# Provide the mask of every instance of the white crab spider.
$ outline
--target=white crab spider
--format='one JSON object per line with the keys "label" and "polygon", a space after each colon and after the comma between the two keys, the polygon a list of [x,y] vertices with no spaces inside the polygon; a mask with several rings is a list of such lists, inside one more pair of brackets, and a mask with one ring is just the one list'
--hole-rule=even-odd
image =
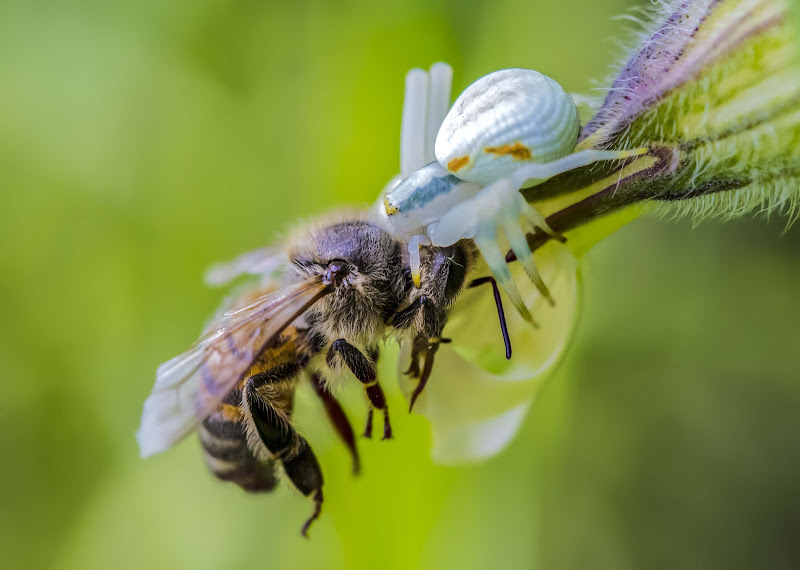
{"label": "white crab spider", "polygon": [[577,107],[571,97],[551,78],[532,70],[511,69],[494,72],[476,81],[463,92],[445,116],[452,72],[446,64],[434,64],[429,73],[414,69],[407,75],[401,138],[401,177],[396,177],[384,191],[378,209],[388,228],[407,242],[413,279],[419,285],[420,247],[428,245],[447,247],[464,238],[473,238],[487,264],[519,312],[527,319],[531,317],[513,281],[498,241],[499,229],[503,230],[513,252],[541,293],[551,301],[549,293],[535,266],[525,233],[538,227],[557,238],[541,215],[526,202],[519,190],[538,184],[560,173],[599,161],[624,159],[646,153],[647,149],[612,151],[588,149],[575,152],[580,126]]}

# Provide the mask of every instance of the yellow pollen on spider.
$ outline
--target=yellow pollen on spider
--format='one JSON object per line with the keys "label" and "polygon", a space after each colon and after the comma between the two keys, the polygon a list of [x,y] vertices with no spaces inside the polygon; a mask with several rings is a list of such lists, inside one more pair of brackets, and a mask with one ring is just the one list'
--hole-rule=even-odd
{"label": "yellow pollen on spider", "polygon": [[390,216],[399,212],[398,208],[394,206],[389,202],[388,197],[384,197],[383,202],[386,214]]}

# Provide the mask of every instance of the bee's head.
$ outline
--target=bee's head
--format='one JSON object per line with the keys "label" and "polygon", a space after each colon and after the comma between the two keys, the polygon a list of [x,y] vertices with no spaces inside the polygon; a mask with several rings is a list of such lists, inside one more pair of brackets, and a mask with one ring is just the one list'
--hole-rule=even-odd
{"label": "bee's head", "polygon": [[312,310],[344,336],[348,334],[374,334],[397,308],[405,291],[405,281],[401,244],[378,226],[365,220],[355,219],[320,226],[304,233],[295,242],[290,254],[290,261],[302,278],[321,278],[323,283],[331,287],[332,291],[317,303]]}

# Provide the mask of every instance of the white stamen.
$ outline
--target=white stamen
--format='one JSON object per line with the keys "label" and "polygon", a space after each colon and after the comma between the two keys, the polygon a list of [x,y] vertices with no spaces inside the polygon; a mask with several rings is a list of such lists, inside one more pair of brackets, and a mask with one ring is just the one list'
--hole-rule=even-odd
{"label": "white stamen", "polygon": [[404,178],[426,164],[425,157],[425,131],[426,111],[428,96],[428,74],[420,69],[412,69],[406,74],[405,90],[401,129],[401,173]]}
{"label": "white stamen", "polygon": [[429,73],[429,83],[427,111],[425,145],[424,164],[436,160],[434,148],[437,135],[441,125],[450,107],[451,88],[453,72],[451,67],[443,62],[437,62],[431,66]]}

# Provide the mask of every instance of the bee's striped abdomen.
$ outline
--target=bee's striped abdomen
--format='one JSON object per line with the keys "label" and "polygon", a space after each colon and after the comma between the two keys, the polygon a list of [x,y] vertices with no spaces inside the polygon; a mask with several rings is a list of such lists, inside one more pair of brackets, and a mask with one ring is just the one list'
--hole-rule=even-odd
{"label": "bee's striped abdomen", "polygon": [[248,446],[244,415],[240,406],[242,395],[241,389],[236,389],[227,395],[224,401],[216,411],[205,419],[199,430],[199,434],[207,464],[212,472],[221,480],[234,482],[247,491],[255,492],[272,490],[276,483],[273,462],[269,460],[263,461],[256,459]]}
{"label": "bee's striped abdomen", "polygon": [[[226,395],[219,407],[202,422],[199,433],[207,464],[216,477],[222,480],[234,482],[245,490],[255,492],[272,490],[276,483],[275,472],[275,462],[264,454],[255,455],[248,439],[247,417],[244,411],[243,392],[250,378],[256,375],[274,374],[283,379],[288,379],[271,396],[271,405],[289,415],[294,386],[287,381],[299,372],[294,340],[296,333],[290,329],[264,350],[236,387]],[[267,450],[272,453],[281,450]],[[286,433],[295,433],[292,429]]]}

